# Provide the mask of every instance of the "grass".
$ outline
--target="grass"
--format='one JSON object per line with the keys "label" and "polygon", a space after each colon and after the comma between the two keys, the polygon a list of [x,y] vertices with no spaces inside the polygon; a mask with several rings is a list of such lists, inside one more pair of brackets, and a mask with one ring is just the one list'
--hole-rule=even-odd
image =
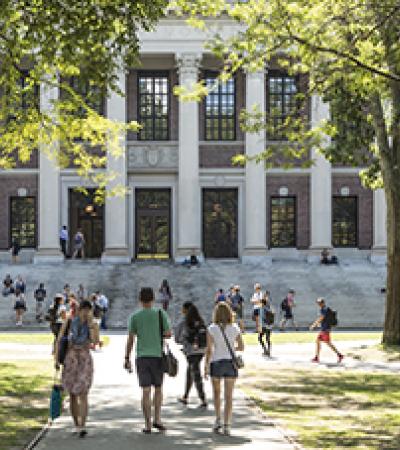
{"label": "grass", "polygon": [[52,383],[52,363],[49,359],[41,361],[4,363],[0,363],[0,441],[2,450],[9,450],[23,447],[47,421],[49,404],[50,391]]}
{"label": "grass", "polygon": [[[280,333],[272,332],[272,344],[311,343],[315,342],[316,336],[316,332],[288,332]],[[334,332],[332,336],[334,341],[354,341],[373,340],[380,341],[382,337],[382,333],[378,332],[356,332],[358,333],[350,332]],[[245,345],[258,345],[257,336],[256,332],[249,334],[245,334],[244,339]]]}
{"label": "grass", "polygon": [[[51,345],[54,339],[53,335],[50,333],[0,333],[0,344],[5,343],[19,344],[34,345]],[[110,341],[110,337],[101,335],[101,340],[103,341],[104,345],[108,345]]]}
{"label": "grass", "polygon": [[395,450],[400,448],[400,412],[398,408],[400,400],[400,379],[397,375],[318,369],[320,368],[299,370],[285,369],[262,369],[249,366],[241,380],[241,385],[247,395],[257,403],[268,416],[281,422],[284,427],[295,432],[299,443],[308,449],[336,449],[359,448],[372,450]]}

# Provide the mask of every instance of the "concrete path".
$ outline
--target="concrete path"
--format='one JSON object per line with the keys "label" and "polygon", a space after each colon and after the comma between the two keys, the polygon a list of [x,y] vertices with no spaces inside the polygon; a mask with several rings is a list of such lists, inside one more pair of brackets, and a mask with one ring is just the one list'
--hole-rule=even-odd
{"label": "concrete path", "polygon": [[[297,447],[288,442],[281,431],[266,420],[247,404],[243,395],[237,389],[234,402],[234,424],[231,437],[217,436],[211,433],[211,428],[214,420],[213,409],[211,405],[208,411],[203,412],[196,409],[197,401],[194,390],[192,394],[192,404],[187,408],[179,405],[176,400],[183,390],[185,364],[182,356],[175,348],[174,353],[180,358],[181,371],[177,379],[167,378],[164,391],[165,397],[163,412],[164,422],[168,429],[165,435],[155,433],[149,437],[142,434],[143,420],[140,408],[140,390],[138,386],[135,373],[129,374],[122,370],[125,340],[124,336],[112,336],[110,344],[103,352],[94,354],[95,364],[95,382],[90,394],[90,411],[88,425],[89,436],[82,440],[71,434],[72,426],[71,418],[66,414],[57,420],[43,441],[38,445],[37,450],[132,450],[175,450],[188,449],[253,450],[257,448],[266,448],[270,450],[291,450]],[[206,381],[208,396],[211,400],[210,383]]]}

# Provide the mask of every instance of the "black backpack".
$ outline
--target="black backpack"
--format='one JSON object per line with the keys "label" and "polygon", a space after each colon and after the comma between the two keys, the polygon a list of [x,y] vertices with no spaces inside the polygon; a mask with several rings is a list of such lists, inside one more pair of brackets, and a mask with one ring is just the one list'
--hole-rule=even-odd
{"label": "black backpack", "polygon": [[196,327],[190,329],[188,337],[188,342],[193,345],[193,344],[197,344],[198,348],[202,349],[206,348],[207,344],[207,329],[205,325],[203,324],[199,324],[201,325],[195,326]]}
{"label": "black backpack", "polygon": [[103,309],[96,303],[94,304],[93,313],[93,317],[97,319],[101,319],[103,315]]}
{"label": "black backpack", "polygon": [[283,311],[287,311],[289,308],[289,303],[287,298],[284,298],[281,303],[281,310]]}
{"label": "black backpack", "polygon": [[337,311],[331,309],[328,306],[326,316],[326,321],[330,327],[334,327],[338,325],[338,322]]}
{"label": "black backpack", "polygon": [[57,318],[57,308],[53,306],[51,306],[48,310],[46,316],[45,315],[45,320],[51,323],[55,323]]}
{"label": "black backpack", "polygon": [[275,317],[274,313],[270,310],[265,310],[264,313],[264,319],[266,324],[269,325],[273,325],[275,321]]}

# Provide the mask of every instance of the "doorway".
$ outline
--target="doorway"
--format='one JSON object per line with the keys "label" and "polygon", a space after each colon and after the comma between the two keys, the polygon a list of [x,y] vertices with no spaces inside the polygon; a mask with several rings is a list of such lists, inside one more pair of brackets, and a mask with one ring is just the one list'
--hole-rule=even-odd
{"label": "doorway", "polygon": [[100,258],[103,252],[104,246],[104,209],[103,205],[96,204],[94,200],[95,189],[88,189],[88,195],[70,188],[69,193],[69,215],[70,255],[73,251],[73,238],[78,229],[81,229],[85,240],[85,258]]}
{"label": "doorway", "polygon": [[171,255],[171,189],[136,189],[135,193],[136,205],[136,259],[141,260],[163,260],[170,259]]}

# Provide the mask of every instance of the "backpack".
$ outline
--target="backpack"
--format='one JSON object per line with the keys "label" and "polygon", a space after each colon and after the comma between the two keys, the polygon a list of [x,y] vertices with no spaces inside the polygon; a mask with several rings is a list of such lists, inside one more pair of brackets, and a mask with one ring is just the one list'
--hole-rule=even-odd
{"label": "backpack", "polygon": [[205,325],[201,324],[193,328],[189,329],[188,342],[193,345],[193,344],[197,344],[198,348],[202,349],[206,348],[207,344],[207,329]]}
{"label": "backpack", "polygon": [[328,306],[326,316],[326,321],[330,327],[334,327],[338,325],[338,322],[337,311],[331,309]]}
{"label": "backpack", "polygon": [[283,311],[287,311],[289,309],[289,305],[288,300],[287,298],[284,298],[281,303],[281,310]]}
{"label": "backpack", "polygon": [[51,306],[48,310],[46,316],[45,315],[45,320],[51,323],[55,323],[57,318],[57,308],[53,306]]}
{"label": "backpack", "polygon": [[98,319],[102,318],[103,314],[103,308],[99,305],[96,303],[95,302],[93,310],[93,314],[94,318]]}
{"label": "backpack", "polygon": [[274,313],[270,310],[264,310],[264,320],[267,325],[273,325],[275,321],[275,317]]}

